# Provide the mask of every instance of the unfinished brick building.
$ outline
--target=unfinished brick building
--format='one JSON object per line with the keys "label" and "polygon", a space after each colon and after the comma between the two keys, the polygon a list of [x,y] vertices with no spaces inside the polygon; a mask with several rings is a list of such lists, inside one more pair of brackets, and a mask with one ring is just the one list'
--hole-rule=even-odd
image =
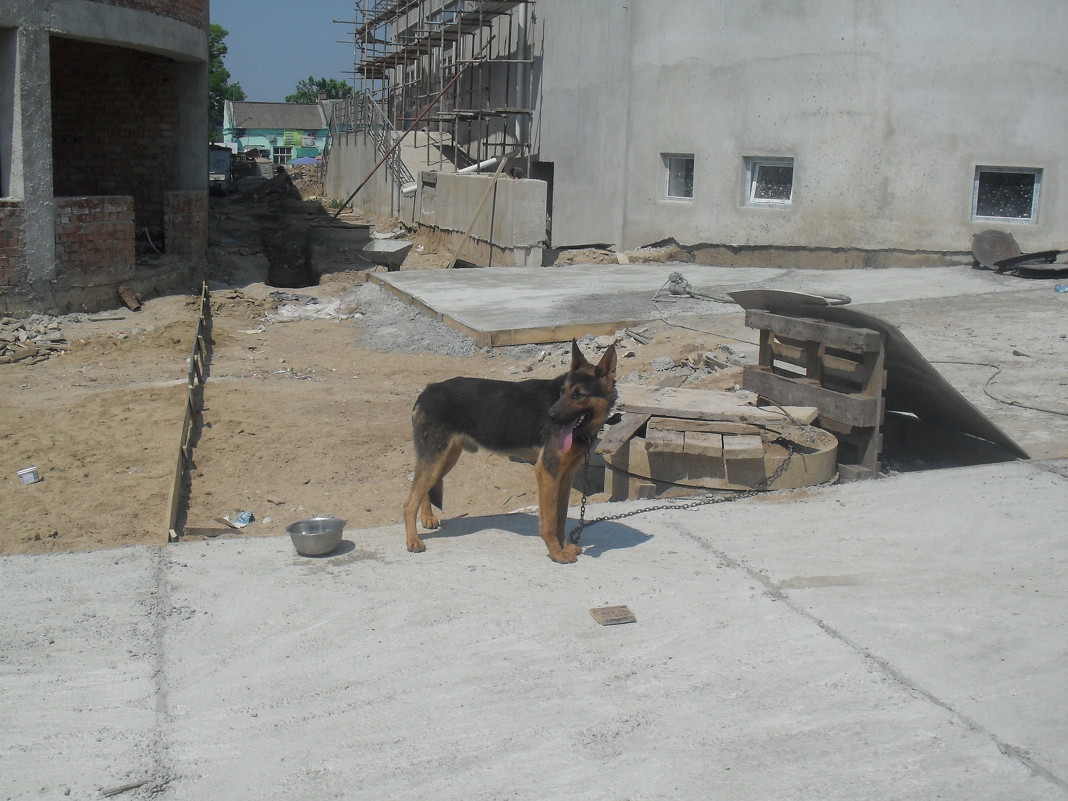
{"label": "unfinished brick building", "polygon": [[135,292],[150,294],[188,285],[203,267],[206,249],[207,193],[207,75],[209,0],[7,0],[0,9],[0,312],[38,311],[56,313],[97,310],[118,304],[118,288],[125,283]]}

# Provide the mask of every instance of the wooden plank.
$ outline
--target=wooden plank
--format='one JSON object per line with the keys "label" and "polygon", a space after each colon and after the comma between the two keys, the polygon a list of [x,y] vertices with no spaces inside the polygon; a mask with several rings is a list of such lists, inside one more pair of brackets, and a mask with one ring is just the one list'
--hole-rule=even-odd
{"label": "wooden plank", "polygon": [[712,421],[665,417],[651,417],[648,423],[649,430],[663,429],[688,432],[703,432],[723,434],[760,434],[760,428],[754,425],[725,421]]}
{"label": "wooden plank", "polygon": [[[700,488],[746,490],[756,487],[779,468],[785,459],[785,453],[763,452],[761,458],[742,458],[726,460],[705,455],[664,453],[646,450],[640,437],[629,441],[618,453],[608,458],[609,464],[629,471],[626,484],[619,480],[613,499],[648,497],[687,494],[693,491],[669,484],[675,482]],[[783,489],[813,485],[830,480],[836,472],[837,441],[828,433],[810,444],[818,449],[814,452],[794,455],[780,477],[771,485],[770,489]],[[815,428],[812,433],[824,434]]]}
{"label": "wooden plank", "polygon": [[723,460],[740,459],[764,459],[764,444],[762,438],[758,435],[724,435],[723,440]]}
{"label": "wooden plank", "polygon": [[852,436],[856,431],[874,430],[869,427],[857,427],[832,418],[825,418],[820,420],[820,427],[836,435],[847,436]]}
{"label": "wooden plank", "polygon": [[623,444],[633,437],[650,418],[650,414],[638,414],[626,413],[621,415],[620,422],[608,428],[596,447],[596,454],[609,455],[616,453]]}
{"label": "wooden plank", "polygon": [[605,491],[611,501],[627,500],[630,496],[631,478],[629,474],[629,456],[633,440],[625,441],[620,449],[612,454],[605,456],[608,467],[605,474]]}
{"label": "wooden plank", "polygon": [[746,366],[743,373],[743,386],[749,390],[783,405],[815,406],[821,419],[829,417],[852,425],[874,427],[879,424],[881,408],[880,398],[845,394],[808,383],[775,375],[769,369],[755,366]]}
{"label": "wooden plank", "polygon": [[719,459],[723,457],[723,444],[724,438],[722,434],[713,432],[685,431],[684,453]]}
{"label": "wooden plank", "polygon": [[[489,332],[481,331],[469,334],[479,340],[485,339],[487,344],[494,347],[561,342],[567,342],[573,339],[579,339],[588,334],[593,336],[610,335],[623,328],[648,322],[648,320],[624,320],[592,323],[580,323],[537,327],[493,330]],[[446,315],[442,319],[447,323],[466,332],[475,331]]]}
{"label": "wooden plank", "polygon": [[183,449],[179,447],[173,472],[171,485],[169,489],[167,530],[169,542],[177,540],[180,532],[176,531],[179,515],[179,509],[182,496],[183,482],[185,471],[185,456]]}
{"label": "wooden plank", "polygon": [[639,477],[632,480],[632,492],[636,485],[649,482],[655,486],[654,496],[671,490],[670,482],[704,487],[719,486],[725,477],[723,462],[722,458],[712,458],[700,455],[651,451],[644,448],[640,439],[633,439],[631,445],[631,472]]}
{"label": "wooden plank", "polygon": [[184,537],[192,537],[199,536],[211,538],[234,533],[234,529],[217,527],[218,528],[198,527],[185,527],[182,533]]}
{"label": "wooden plank", "polygon": [[865,354],[862,360],[862,369],[865,377],[861,380],[865,387],[865,393],[881,397],[885,391],[887,374],[885,368],[885,351]]}
{"label": "wooden plank", "polygon": [[807,369],[809,362],[807,348],[790,342],[776,338],[771,340],[770,345],[770,350],[773,361],[784,361]]}
{"label": "wooden plank", "polygon": [[182,425],[178,440],[177,457],[168,499],[168,516],[167,525],[168,541],[176,541],[180,533],[177,528],[183,491],[186,464],[191,456],[186,452],[193,423],[193,413],[191,397],[191,391],[187,391],[187,395]]}
{"label": "wooden plank", "polygon": [[790,417],[803,424],[810,424],[819,413],[813,406],[801,407],[785,406],[785,412],[773,407],[758,407],[750,405],[732,393],[678,388],[664,388],[622,384],[619,388],[619,408],[625,412],[692,419],[728,421],[758,424],[789,421]]}
{"label": "wooden plank", "polygon": [[811,341],[807,343],[806,354],[806,360],[807,366],[806,377],[820,385],[824,384],[824,356],[826,352],[826,344],[816,341]]}
{"label": "wooden plank", "polygon": [[210,317],[210,296],[206,281],[201,286],[199,315],[194,335],[189,369],[185,408],[181,430],[179,434],[175,468],[169,493],[168,504],[167,535],[169,541],[176,541],[182,532],[177,529],[184,492],[184,481],[192,460],[192,435],[194,427],[200,422],[200,412],[194,387],[205,382],[210,351],[206,339],[207,321]]}
{"label": "wooden plank", "polygon": [[772,364],[773,345],[771,332],[766,329],[762,329],[759,333],[758,363],[768,365]]}
{"label": "wooden plank", "polygon": [[863,363],[861,362],[830,355],[824,355],[823,359],[825,375],[836,380],[849,382],[855,384],[863,391],[868,377]]}
{"label": "wooden plank", "polygon": [[840,481],[845,482],[873,479],[878,477],[878,471],[857,465],[840,464],[838,467],[839,471]]}
{"label": "wooden plank", "polygon": [[746,325],[751,328],[770,331],[774,334],[801,340],[818,341],[830,346],[859,353],[882,349],[882,337],[880,333],[870,329],[834,324],[808,318],[799,318],[776,315],[760,309],[748,309],[745,314]]}
{"label": "wooden plank", "polygon": [[666,429],[648,429],[645,440],[645,446],[647,450],[652,451],[671,453],[683,453],[685,441],[683,432]]}
{"label": "wooden plank", "polygon": [[440,321],[455,329],[460,331],[473,339],[482,347],[490,347],[494,344],[492,340],[492,334],[472,328],[450,316],[442,314],[436,316]]}

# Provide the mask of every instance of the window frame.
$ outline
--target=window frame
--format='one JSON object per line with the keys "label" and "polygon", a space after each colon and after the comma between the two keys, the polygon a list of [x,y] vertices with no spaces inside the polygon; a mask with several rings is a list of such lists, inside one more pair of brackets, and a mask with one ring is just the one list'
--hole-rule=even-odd
{"label": "window frame", "polygon": [[[283,165],[288,164],[293,157],[293,146],[276,146],[272,152],[272,163],[276,165]],[[284,160],[278,160],[284,156]]]}
{"label": "window frame", "polygon": [[[794,157],[749,156],[745,158],[745,179],[744,202],[746,206],[769,208],[788,208],[792,206],[796,181],[796,166]],[[789,167],[791,171],[790,188],[789,197],[785,199],[777,198],[760,198],[755,196],[755,190],[759,183],[760,170],[765,167]]]}
{"label": "window frame", "polygon": [[[987,165],[976,165],[973,177],[971,205],[971,220],[978,222],[991,222],[1009,224],[1037,224],[1038,218],[1043,168],[1030,168]],[[1019,216],[993,216],[980,214],[978,208],[981,177],[985,173],[1010,173],[1033,176],[1030,216],[1025,217]]]}
{"label": "window frame", "polygon": [[[664,182],[663,187],[665,200],[675,202],[691,202],[694,198],[694,189],[696,169],[695,153],[667,152],[661,154],[664,173]],[[689,195],[672,194],[673,183],[672,178],[672,166],[675,161],[681,162],[689,161]],[[685,176],[681,176],[682,180],[685,181]]]}

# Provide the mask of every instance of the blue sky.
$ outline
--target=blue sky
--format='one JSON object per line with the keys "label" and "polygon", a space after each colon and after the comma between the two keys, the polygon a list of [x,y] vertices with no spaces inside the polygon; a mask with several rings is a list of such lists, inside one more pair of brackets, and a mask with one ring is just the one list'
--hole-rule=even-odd
{"label": "blue sky", "polygon": [[231,81],[240,84],[249,101],[281,102],[287,94],[292,94],[298,82],[309,76],[331,78],[351,83],[351,76],[344,73],[352,70],[353,44],[338,44],[353,27],[332,23],[333,19],[354,20],[354,0],[312,0],[298,4],[288,0],[210,0],[210,22],[220,25],[230,33],[225,40],[228,50],[224,62],[231,75]]}

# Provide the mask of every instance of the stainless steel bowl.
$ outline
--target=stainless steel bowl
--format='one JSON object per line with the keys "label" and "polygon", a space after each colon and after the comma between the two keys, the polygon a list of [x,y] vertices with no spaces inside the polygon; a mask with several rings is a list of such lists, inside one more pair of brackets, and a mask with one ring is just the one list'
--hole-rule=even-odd
{"label": "stainless steel bowl", "polygon": [[290,534],[294,547],[299,554],[306,556],[318,556],[327,554],[337,548],[341,541],[344,527],[346,521],[335,517],[325,516],[320,516],[299,521],[287,526],[286,531]]}

